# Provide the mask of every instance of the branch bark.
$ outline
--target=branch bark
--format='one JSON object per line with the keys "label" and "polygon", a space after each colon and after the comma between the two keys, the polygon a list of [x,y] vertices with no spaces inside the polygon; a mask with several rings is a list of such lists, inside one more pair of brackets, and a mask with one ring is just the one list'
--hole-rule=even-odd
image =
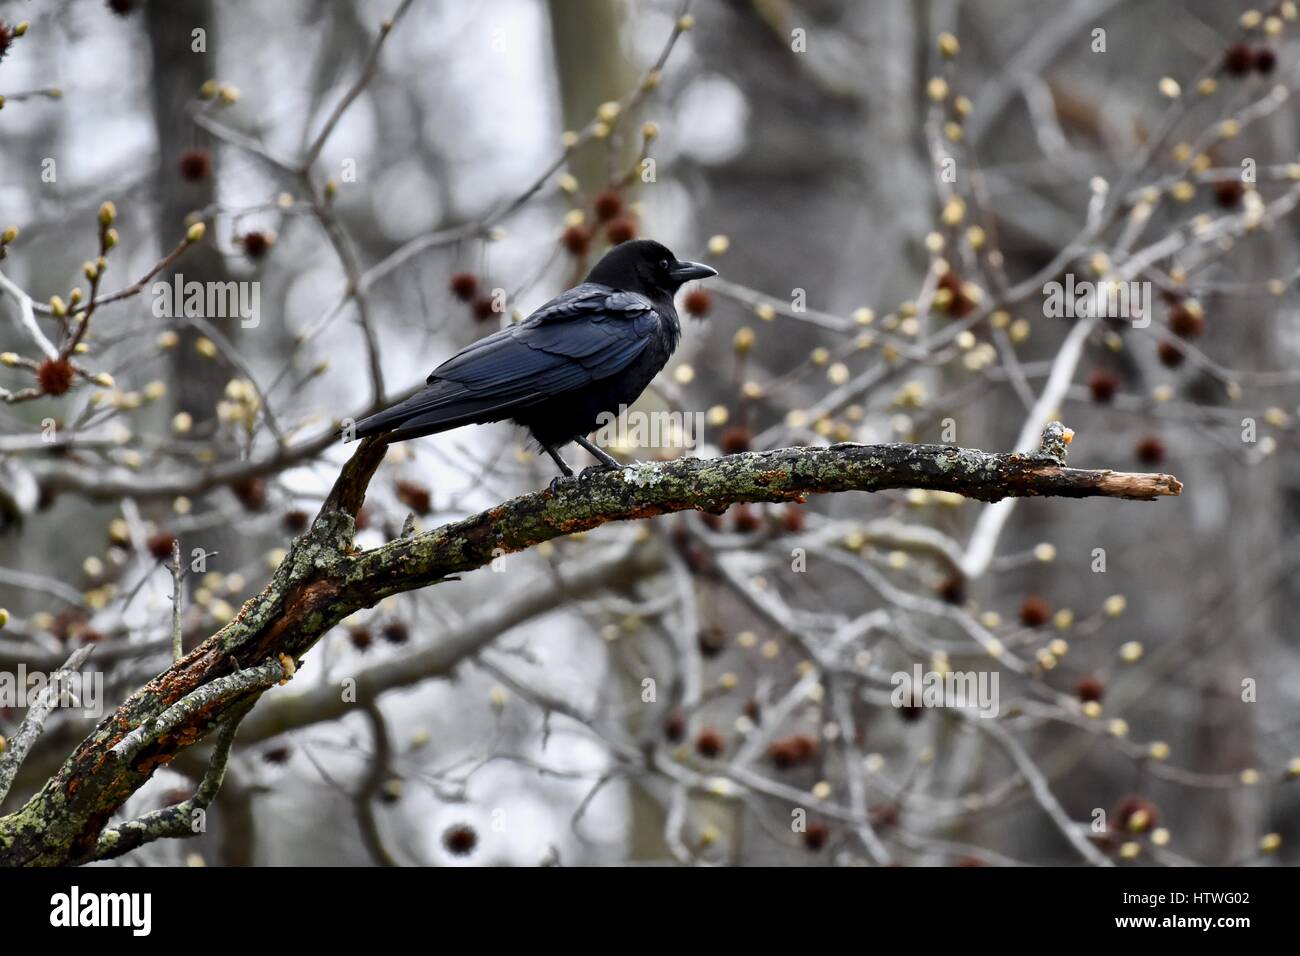
{"label": "branch bark", "polygon": [[1180,493],[1182,484],[1173,476],[1072,469],[1056,454],[994,454],[946,446],[893,444],[790,448],[710,459],[683,459],[664,464],[646,464],[564,480],[551,489],[524,495],[462,520],[364,552],[354,549],[355,516],[387,448],[381,438],[364,439],[345,466],[310,530],[294,544],[263,592],[246,603],[235,619],[134,694],[92,732],[27,805],[0,820],[0,865],[53,865],[82,862],[104,852],[99,836],[125,801],[158,769],[252,704],[278,679],[291,677],[301,658],[325,633],[349,615],[394,594],[429,586],[545,541],[615,521],[640,519],[690,509],[721,512],[734,503],[803,501],[809,494],[911,488],[949,491],[986,501],[1025,496],[1112,497],[1147,500]]}

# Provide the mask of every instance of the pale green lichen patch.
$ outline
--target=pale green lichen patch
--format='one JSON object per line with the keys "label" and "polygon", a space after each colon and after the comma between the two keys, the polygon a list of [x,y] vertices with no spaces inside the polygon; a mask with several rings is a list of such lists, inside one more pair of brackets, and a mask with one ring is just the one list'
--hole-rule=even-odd
{"label": "pale green lichen patch", "polygon": [[642,488],[657,486],[664,478],[664,474],[659,466],[651,462],[637,462],[622,469],[621,476],[623,482]]}

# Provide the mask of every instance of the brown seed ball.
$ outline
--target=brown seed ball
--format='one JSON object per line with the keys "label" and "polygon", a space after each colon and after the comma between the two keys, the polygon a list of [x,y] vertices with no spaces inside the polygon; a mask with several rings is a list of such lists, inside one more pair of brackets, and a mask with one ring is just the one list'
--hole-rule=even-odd
{"label": "brown seed ball", "polygon": [[176,536],[166,531],[159,531],[148,538],[147,547],[151,555],[158,560],[168,560],[172,557],[173,546],[177,540]]}
{"label": "brown seed ball", "polygon": [[826,845],[830,834],[829,827],[823,822],[818,821],[809,823],[803,835],[804,844],[811,851],[816,852],[820,850]]}
{"label": "brown seed ball", "polygon": [[242,236],[239,241],[246,255],[255,260],[260,260],[268,253],[272,245],[272,240],[265,232],[253,231]]}
{"label": "brown seed ball", "polygon": [[265,506],[267,498],[267,484],[265,479],[259,476],[255,476],[233,482],[230,486],[232,491],[247,511],[259,511]]}
{"label": "brown seed ball", "polygon": [[1182,364],[1186,356],[1182,349],[1172,340],[1162,340],[1157,347],[1158,358],[1166,367],[1175,368]]}
{"label": "brown seed ball", "polygon": [[1019,610],[1019,617],[1022,624],[1027,627],[1039,627],[1046,623],[1051,618],[1051,607],[1045,599],[1037,595],[1030,595],[1023,600]]}
{"label": "brown seed ball", "polygon": [[1240,203],[1245,192],[1245,187],[1241,181],[1233,179],[1216,182],[1213,187],[1215,199],[1218,205],[1225,208],[1233,208]]}
{"label": "brown seed ball", "polygon": [[400,645],[407,643],[409,639],[409,629],[405,622],[396,620],[389,622],[383,626],[381,633],[385,641],[391,644]]}
{"label": "brown seed ball", "polygon": [[447,851],[455,856],[466,856],[473,852],[477,845],[478,839],[476,831],[467,824],[455,824],[447,829],[444,833],[442,842]]}
{"label": "brown seed ball", "polygon": [[74,371],[71,365],[67,360],[56,358],[47,358],[38,365],[36,375],[38,384],[45,395],[56,396],[65,394],[70,388],[73,380]]}
{"label": "brown seed ball", "polygon": [[1254,62],[1254,56],[1249,46],[1243,43],[1233,43],[1225,52],[1223,67],[1228,74],[1237,77],[1245,76],[1252,69]]}
{"label": "brown seed ball", "polygon": [[286,745],[282,745],[269,748],[262,752],[262,759],[266,762],[273,765],[282,765],[288,762],[292,752],[290,747]]}
{"label": "brown seed ball", "polygon": [[698,637],[698,647],[703,657],[711,659],[722,653],[726,646],[726,637],[721,627],[701,627]]}
{"label": "brown seed ball", "polygon": [[1276,67],[1277,63],[1277,57],[1275,51],[1268,47],[1258,47],[1253,54],[1253,67],[1255,71],[1261,75],[1268,75],[1272,73]]}
{"label": "brown seed ball", "polygon": [[807,522],[805,509],[797,505],[789,504],[782,510],[781,524],[783,532],[791,534],[800,534],[805,530]]}
{"label": "brown seed ball", "polygon": [[13,38],[13,32],[11,27],[4,23],[0,23],[0,59],[2,59],[8,50]]}
{"label": "brown seed ball", "polygon": [[1080,678],[1076,686],[1076,695],[1081,702],[1100,702],[1104,695],[1104,683],[1095,676],[1090,675]]}
{"label": "brown seed ball", "polygon": [[724,736],[718,729],[711,727],[705,727],[698,732],[695,739],[695,750],[702,756],[712,759],[716,758],[725,751],[726,741]]}
{"label": "brown seed ball", "polygon": [[638,236],[636,222],[628,216],[621,216],[610,221],[606,227],[606,236],[611,245],[617,245],[634,239]]}
{"label": "brown seed ball", "polygon": [[753,435],[748,427],[737,424],[728,426],[722,433],[720,440],[721,449],[725,455],[739,454],[750,450]]}
{"label": "brown seed ball", "polygon": [[1092,370],[1088,377],[1088,387],[1093,401],[1100,403],[1108,403],[1113,399],[1120,387],[1120,380],[1114,373],[1107,369],[1098,367]]}
{"label": "brown seed ball", "polygon": [[788,769],[809,763],[818,755],[819,746],[817,738],[807,733],[795,733],[773,740],[769,745],[767,752],[768,759],[779,769]]}
{"label": "brown seed ball", "polygon": [[616,190],[607,188],[598,193],[593,202],[593,209],[597,220],[603,223],[614,219],[622,213],[624,205],[622,197]]}
{"label": "brown seed ball", "polygon": [[310,518],[306,511],[295,509],[285,513],[282,519],[282,524],[284,528],[288,533],[296,535],[303,533],[307,529]]}
{"label": "brown seed ball", "polygon": [[1157,465],[1164,461],[1166,454],[1166,447],[1164,443],[1158,436],[1148,435],[1139,440],[1135,449],[1135,454],[1140,461],[1149,465]]}
{"label": "brown seed ball", "polygon": [[1169,311],[1169,324],[1172,331],[1181,337],[1189,339],[1199,337],[1205,330],[1205,317],[1198,309],[1189,308],[1184,304],[1180,304]]}
{"label": "brown seed ball", "polygon": [[468,272],[459,272],[452,275],[449,282],[449,287],[454,296],[461,301],[468,303],[473,301],[479,290],[479,280],[477,276]]}
{"label": "brown seed ball", "polygon": [[569,253],[576,257],[581,257],[586,255],[590,248],[592,237],[592,231],[584,225],[572,225],[565,229],[561,237],[561,243]]}
{"label": "brown seed ball", "polygon": [[713,294],[706,289],[696,288],[687,293],[684,300],[684,308],[688,314],[698,318],[705,318],[713,308]]}
{"label": "brown seed ball", "polygon": [[210,152],[203,149],[188,149],[181,153],[178,160],[178,169],[182,178],[188,181],[195,182],[205,180],[211,176],[213,165]]}
{"label": "brown seed ball", "polygon": [[949,604],[960,605],[964,603],[966,599],[967,586],[964,576],[957,574],[952,574],[939,584],[937,592],[942,599]]}
{"label": "brown seed ball", "polygon": [[665,737],[671,742],[676,743],[684,739],[687,723],[686,715],[678,709],[669,713],[665,719],[663,729]]}
{"label": "brown seed ball", "polygon": [[756,724],[761,721],[761,713],[762,709],[759,700],[755,697],[750,697],[744,703],[743,710],[744,715]]}
{"label": "brown seed ball", "polygon": [[762,519],[755,509],[745,504],[738,504],[732,508],[732,520],[735,531],[741,533],[751,533],[762,527]]}
{"label": "brown seed ball", "polygon": [[349,640],[357,650],[364,651],[373,645],[374,641],[374,637],[369,628],[362,626],[355,626],[348,629]]}
{"label": "brown seed ball", "polygon": [[432,511],[432,497],[429,489],[417,483],[400,479],[395,485],[397,499],[416,514],[423,517]]}
{"label": "brown seed ball", "polygon": [[475,320],[479,322],[484,322],[494,317],[498,314],[495,306],[495,301],[492,296],[484,295],[479,295],[474,300],[471,307],[472,314]]}

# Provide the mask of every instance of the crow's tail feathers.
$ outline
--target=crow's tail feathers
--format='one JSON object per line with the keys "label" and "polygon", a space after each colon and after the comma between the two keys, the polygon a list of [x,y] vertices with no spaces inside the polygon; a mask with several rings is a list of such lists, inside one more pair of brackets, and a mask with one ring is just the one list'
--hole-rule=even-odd
{"label": "crow's tail feathers", "polygon": [[475,395],[457,383],[436,379],[429,387],[394,406],[363,419],[353,425],[352,434],[358,439],[386,432],[388,442],[399,441],[438,433],[469,424],[478,424],[502,420],[529,403],[535,396],[515,396],[505,399],[500,395]]}

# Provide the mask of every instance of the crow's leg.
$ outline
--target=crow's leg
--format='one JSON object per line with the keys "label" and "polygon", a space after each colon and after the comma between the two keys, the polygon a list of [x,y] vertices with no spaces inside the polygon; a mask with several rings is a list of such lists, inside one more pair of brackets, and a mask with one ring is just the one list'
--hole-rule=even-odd
{"label": "crow's leg", "polygon": [[577,436],[573,440],[585,449],[595,457],[606,468],[620,469],[624,466],[603,450],[582,436]]}
{"label": "crow's leg", "polygon": [[562,473],[562,476],[558,476],[551,481],[550,486],[550,491],[555,492],[560,481],[564,478],[568,478],[573,477],[574,473],[572,469],[559,454],[557,447],[543,445],[543,447],[546,452],[553,460]]}

